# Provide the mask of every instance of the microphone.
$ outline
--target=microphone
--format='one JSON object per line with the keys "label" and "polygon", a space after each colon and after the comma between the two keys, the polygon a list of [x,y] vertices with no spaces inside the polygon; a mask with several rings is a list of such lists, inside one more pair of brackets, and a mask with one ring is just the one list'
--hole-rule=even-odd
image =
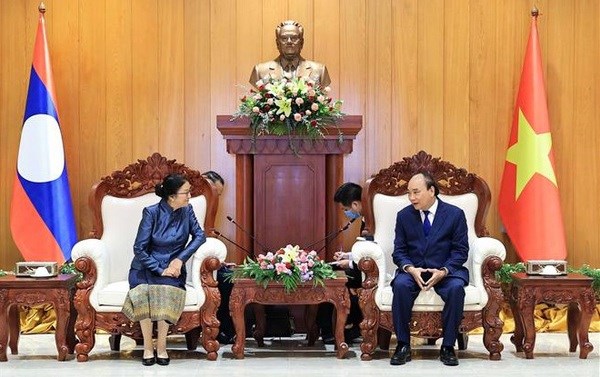
{"label": "microphone", "polygon": [[[324,238],[312,243],[307,246],[304,247],[305,250],[307,250],[311,247],[319,243],[324,241],[328,241],[333,239],[342,232],[348,229],[353,222],[358,218],[354,218],[350,220],[350,221],[340,228],[326,235]],[[318,250],[318,252],[325,248],[325,244],[321,249]]]}
{"label": "microphone", "polygon": [[252,260],[254,256],[251,252],[232,240],[222,234],[222,233],[215,229],[212,230],[212,231],[217,237],[218,238],[222,238],[224,239],[238,248],[244,251],[247,254],[248,258],[249,256]]}
{"label": "microphone", "polygon": [[226,216],[227,220],[232,223],[244,233],[247,235],[261,247],[263,248],[263,251],[268,252],[270,249],[263,244],[259,241],[252,235],[250,234],[242,227],[230,216]]}

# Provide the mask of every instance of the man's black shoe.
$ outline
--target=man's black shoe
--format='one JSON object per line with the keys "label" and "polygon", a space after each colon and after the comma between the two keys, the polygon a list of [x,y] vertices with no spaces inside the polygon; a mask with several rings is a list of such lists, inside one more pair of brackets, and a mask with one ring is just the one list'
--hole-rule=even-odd
{"label": "man's black shoe", "polygon": [[394,353],[392,357],[391,356],[390,364],[393,365],[402,365],[406,363],[407,362],[411,361],[411,350],[410,345],[402,344],[398,344]]}
{"label": "man's black shoe", "polygon": [[455,366],[459,365],[459,363],[453,347],[451,346],[442,346],[440,350],[440,359],[444,365],[451,366]]}

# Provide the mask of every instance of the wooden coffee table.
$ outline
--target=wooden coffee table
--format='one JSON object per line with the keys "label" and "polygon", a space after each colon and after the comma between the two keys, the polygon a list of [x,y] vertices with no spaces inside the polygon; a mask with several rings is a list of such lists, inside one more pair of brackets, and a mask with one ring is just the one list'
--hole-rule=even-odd
{"label": "wooden coffee table", "polygon": [[[336,354],[337,358],[344,358],[349,346],[344,341],[344,327],[350,308],[350,297],[346,285],[347,279],[342,271],[335,279],[325,280],[325,286],[314,286],[312,281],[307,282],[299,285],[297,291],[286,293],[282,283],[272,281],[265,289],[262,285],[258,285],[254,279],[244,278],[235,279],[229,306],[236,334],[236,339],[232,349],[234,357],[238,359],[243,359],[246,334],[244,312],[246,305],[253,303],[273,305],[314,305],[324,302],[332,303],[336,307],[335,340],[337,348]],[[258,342],[262,342],[262,334],[255,334]]]}
{"label": "wooden coffee table", "polygon": [[73,354],[75,345],[77,341],[74,334],[74,325],[76,315],[72,315],[72,301],[77,275],[59,275],[55,277],[41,279],[17,277],[13,275],[0,277],[0,361],[7,362],[7,344],[10,335],[10,342],[11,354],[18,355],[18,343],[20,331],[20,326],[18,312],[18,305],[30,306],[40,304],[49,303],[53,305],[56,312],[56,327],[55,338],[58,352],[57,361],[65,361],[67,353]]}
{"label": "wooden coffee table", "polygon": [[532,359],[536,335],[533,314],[535,305],[540,302],[569,304],[567,317],[568,327],[568,335],[570,344],[569,351],[575,353],[578,343],[580,347],[579,358],[586,359],[588,354],[594,349],[589,341],[588,332],[592,316],[595,309],[595,297],[592,287],[593,279],[579,274],[571,274],[553,277],[546,277],[517,273],[512,275],[513,281],[511,286],[510,303],[515,320],[515,331],[511,339],[516,348],[517,352],[524,352],[527,359]]}

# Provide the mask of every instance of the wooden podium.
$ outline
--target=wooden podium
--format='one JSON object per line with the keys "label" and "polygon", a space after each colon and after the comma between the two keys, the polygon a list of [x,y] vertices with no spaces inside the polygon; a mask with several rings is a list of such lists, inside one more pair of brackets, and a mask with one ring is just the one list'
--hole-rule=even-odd
{"label": "wooden podium", "polygon": [[[352,152],[353,141],[362,127],[362,116],[346,116],[338,122],[340,135],[336,127],[332,127],[324,139],[317,140],[295,136],[291,140],[286,136],[267,135],[258,137],[253,142],[248,119],[240,118],[234,120],[228,115],[219,115],[217,119],[217,128],[226,140],[227,152],[236,155],[236,220],[248,233],[236,228],[236,242],[256,255],[268,251],[274,251],[288,244],[296,244],[303,248],[320,250],[319,257],[331,260],[337,245],[342,243],[339,237],[329,241],[346,222],[342,212],[333,200],[334,192],[343,182],[343,156]],[[236,249],[229,259],[240,264],[245,258],[245,252]],[[329,234],[328,243],[324,240]]]}

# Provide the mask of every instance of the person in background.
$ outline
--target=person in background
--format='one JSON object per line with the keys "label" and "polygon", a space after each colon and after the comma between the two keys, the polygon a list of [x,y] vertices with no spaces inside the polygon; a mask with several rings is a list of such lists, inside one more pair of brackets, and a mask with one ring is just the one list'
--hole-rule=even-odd
{"label": "person in background", "polygon": [[[345,271],[348,281],[346,285],[349,289],[351,301],[351,305],[345,328],[345,341],[349,344],[355,341],[360,335],[360,329],[359,325],[363,318],[358,302],[358,298],[356,290],[361,287],[362,281],[362,275],[357,265],[352,262],[351,253],[340,250],[334,254],[335,262],[334,267]],[[362,192],[362,187],[356,183],[346,182],[339,187],[334,195],[334,202],[339,204],[348,220],[355,220],[360,218],[362,222],[360,230],[362,234],[364,227],[364,221],[361,214],[362,210],[362,204],[361,200]],[[322,339],[325,344],[334,344],[332,320],[333,308],[332,304],[320,304],[317,317],[318,324],[321,329],[321,335]]]}
{"label": "person in background", "polygon": [[[169,325],[177,323],[184,308],[186,293],[185,289],[187,272],[184,264],[206,240],[205,234],[201,228],[189,203],[191,185],[182,175],[171,174],[155,187],[155,192],[161,199],[158,203],[144,208],[133,249],[134,255],[131,265],[128,279],[130,287],[122,311],[131,321],[140,322],[143,338],[143,352],[142,365],[147,366],[155,364],[168,365],[170,361],[166,348],[166,339]],[[156,352],[153,343],[153,322],[157,322],[157,333]]]}
{"label": "person in background", "polygon": [[469,281],[469,271],[463,265],[468,259],[468,239],[466,217],[461,209],[438,199],[439,189],[430,173],[425,172],[414,175],[408,182],[408,198],[411,204],[398,212],[396,220],[393,260],[397,267],[396,275],[391,283],[393,294],[392,309],[393,321],[398,344],[390,362],[393,365],[402,365],[411,360],[410,335],[410,323],[414,302],[420,292],[432,289],[445,301],[442,314],[443,324],[443,339],[440,351],[440,359],[444,365],[455,366],[459,364],[454,350],[454,346],[463,314],[465,287]]}
{"label": "person in background", "polygon": [[[233,263],[223,263],[217,271],[218,288],[221,295],[221,302],[217,312],[217,318],[220,322],[219,333],[216,337],[220,344],[233,344],[235,339],[235,331],[229,309],[229,301],[231,293],[234,284],[226,279],[227,273],[231,272],[231,267],[236,265]],[[221,175],[211,170],[202,174],[202,176],[209,180],[214,185],[219,196],[223,193],[225,182]]]}

